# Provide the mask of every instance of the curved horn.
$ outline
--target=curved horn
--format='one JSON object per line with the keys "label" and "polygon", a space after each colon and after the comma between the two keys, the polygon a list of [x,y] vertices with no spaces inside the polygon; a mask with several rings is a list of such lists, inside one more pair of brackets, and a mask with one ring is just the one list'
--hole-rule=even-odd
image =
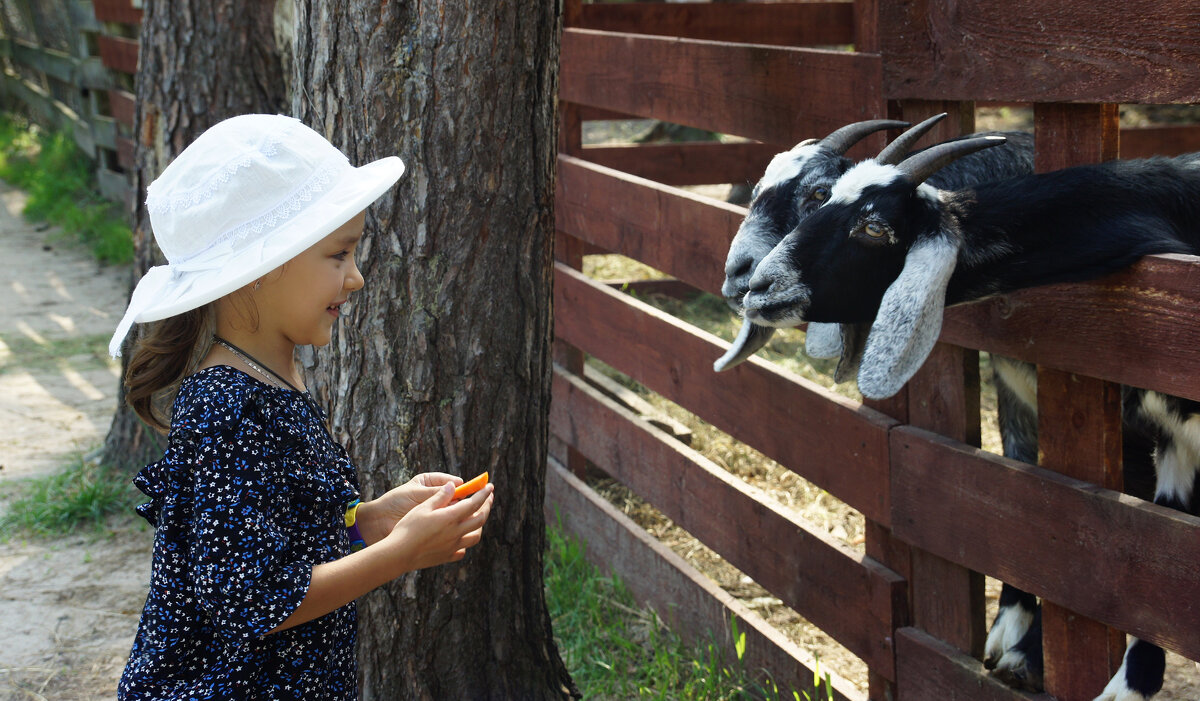
{"label": "curved horn", "polygon": [[957,140],[937,145],[913,155],[898,164],[897,168],[915,185],[919,185],[934,173],[951,162],[980,150],[1004,144],[1007,138],[1001,136],[985,136]]}
{"label": "curved horn", "polygon": [[948,114],[944,112],[928,119],[907,130],[884,148],[874,160],[879,164],[896,165],[911,151],[914,144]]}
{"label": "curved horn", "polygon": [[908,127],[908,122],[892,120],[869,120],[850,124],[834,131],[819,142],[820,146],[838,155],[843,155],[847,150],[867,136],[878,131]]}

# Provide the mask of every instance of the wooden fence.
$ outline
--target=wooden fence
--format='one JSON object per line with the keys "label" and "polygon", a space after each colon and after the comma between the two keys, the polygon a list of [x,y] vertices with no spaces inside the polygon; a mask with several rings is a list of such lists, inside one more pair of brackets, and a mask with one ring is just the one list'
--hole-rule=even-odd
{"label": "wooden fence", "polygon": [[138,57],[138,38],[142,13],[140,0],[3,0],[0,16],[0,102],[7,109],[22,109],[32,114],[40,123],[71,132],[77,144],[96,164],[97,187],[107,198],[123,203],[131,213],[132,190],[129,174],[135,169],[133,132],[135,99],[133,93]]}
{"label": "wooden fence", "polygon": [[[934,138],[974,130],[975,100],[1033,104],[1039,170],[1111,158],[1180,153],[1200,148],[1197,126],[1119,131],[1117,102],[1180,103],[1200,101],[1200,9],[1192,3],[962,0],[677,4],[567,2],[560,81],[562,123],[557,194],[556,355],[547,507],[587,541],[591,557],[611,567],[679,629],[697,635],[724,628],[733,614],[747,633],[747,661],[800,690],[811,683],[812,658],[609,505],[580,480],[585,459],[617,479],[868,664],[871,699],[1012,699],[1028,697],[989,678],[979,661],[985,636],[983,575],[995,577],[1043,597],[1047,693],[1061,699],[1092,699],[1119,665],[1127,632],[1200,660],[1200,520],[1121,494],[1120,382],[1200,400],[1200,263],[1188,256],[1156,256],[1100,281],[1033,289],[949,310],[941,344],[900,396],[861,406],[756,358],[721,375],[710,368],[727,343],[579,273],[583,253],[610,250],[641,261],[703,291],[719,294],[725,254],[745,209],[693,195],[679,186],[756,181],[772,154],[855,120],[889,117],[916,121],[939,111],[951,111]],[[824,534],[590,385],[582,371],[584,354],[596,357],[835,495],[867,518],[866,555]],[[979,361],[981,349],[1038,363],[1040,466],[1022,464],[979,450]],[[758,143],[581,147],[582,121],[624,116],[658,119],[746,137]],[[852,685],[838,682],[838,697],[863,698]],[[852,154],[867,155],[884,143],[879,135]]]}

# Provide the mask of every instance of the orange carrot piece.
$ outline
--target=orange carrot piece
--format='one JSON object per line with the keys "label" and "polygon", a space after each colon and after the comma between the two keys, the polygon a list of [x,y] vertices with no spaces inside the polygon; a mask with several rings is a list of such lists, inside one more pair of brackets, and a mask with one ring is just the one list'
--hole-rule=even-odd
{"label": "orange carrot piece", "polygon": [[455,489],[454,496],[455,500],[461,499],[471,495],[483,488],[488,482],[488,471],[483,473],[459,486]]}

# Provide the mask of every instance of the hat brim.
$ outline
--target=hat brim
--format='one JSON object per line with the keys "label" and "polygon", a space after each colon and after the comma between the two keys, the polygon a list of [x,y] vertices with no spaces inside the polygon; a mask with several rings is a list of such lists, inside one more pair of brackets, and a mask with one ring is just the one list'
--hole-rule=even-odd
{"label": "hat brim", "polygon": [[392,156],[352,169],[314,204],[305,208],[303,214],[281,226],[266,237],[255,255],[245,254],[224,263],[216,269],[180,273],[171,290],[137,315],[133,321],[141,323],[167,318],[200,307],[242,287],[273,270],[320,241],[365,209],[391,187],[403,174],[404,166],[400,158]]}

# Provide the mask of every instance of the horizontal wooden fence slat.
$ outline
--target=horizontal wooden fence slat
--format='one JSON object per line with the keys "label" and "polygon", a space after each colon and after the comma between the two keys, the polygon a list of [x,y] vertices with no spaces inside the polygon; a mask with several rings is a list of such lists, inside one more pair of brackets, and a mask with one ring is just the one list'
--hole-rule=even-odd
{"label": "horizontal wooden fence slat", "polygon": [[557,229],[607,250],[634,258],[708,292],[719,293],[723,279],[726,250],[745,214],[745,209],[561,154],[558,160],[556,208]]}
{"label": "horizontal wooden fence slat", "polygon": [[1173,125],[1167,126],[1133,127],[1121,129],[1119,147],[1120,157],[1124,159],[1143,158],[1154,156],[1173,156],[1200,151],[1200,125]]}
{"label": "horizontal wooden fence slat", "polygon": [[1094,281],[1032,288],[947,310],[941,339],[952,344],[976,348],[1083,375],[1200,400],[1200,334],[1200,262],[1193,256],[1162,255],[1147,257],[1125,270]]}
{"label": "horizontal wooden fence slat", "polygon": [[134,95],[124,90],[111,90],[108,91],[111,114],[114,120],[132,130],[134,124],[136,108],[136,99]]}
{"label": "horizontal wooden fence slat", "polygon": [[112,22],[128,24],[141,24],[143,9],[135,8],[131,0],[92,0],[96,18],[104,22]]}
{"label": "horizontal wooden fence slat", "polygon": [[77,59],[66,53],[49,48],[36,45],[18,38],[0,40],[9,44],[9,54],[12,60],[66,83],[74,83],[77,78]]}
{"label": "horizontal wooden fence slat", "polygon": [[722,183],[756,183],[771,159],[785,147],[756,143],[733,143],[699,142],[676,144],[647,144],[632,146],[585,147],[578,156],[591,162],[661,183],[674,186]]}
{"label": "horizontal wooden fence slat", "polygon": [[1190,3],[1163,3],[1156,0],[1129,0],[1119,3],[1096,3],[1085,0],[1053,2],[1022,0],[1000,3],[989,0],[961,0],[952,4],[933,0],[879,3],[879,33],[884,64],[884,96],[890,99],[982,100],[1033,102],[1200,102],[1200,48],[1196,28],[1200,26],[1200,6]]}
{"label": "horizontal wooden fence slat", "polygon": [[882,118],[882,101],[863,98],[881,93],[881,65],[879,55],[717,42],[567,28],[562,34],[560,100],[738,135],[768,143],[793,144],[805,138],[821,136],[852,121]]}
{"label": "horizontal wooden fence slat", "polygon": [[896,535],[909,543],[1053,601],[1083,615],[1157,643],[1193,659],[1200,659],[1200,598],[1200,519],[1049,471],[996,456],[916,428],[900,426],[892,431],[892,527]]}
{"label": "horizontal wooden fence slat", "polygon": [[565,342],[595,356],[650,388],[827,490],[868,517],[886,525],[890,520],[887,483],[888,457],[888,429],[897,422],[755,357],[723,373],[714,373],[711,363],[729,348],[726,343],[626,295],[615,292],[568,267],[555,264],[555,334]]}
{"label": "horizontal wooden fence slat", "polygon": [[589,458],[593,463],[644,498],[674,522],[864,660],[875,672],[894,680],[891,631],[903,621],[896,620],[896,608],[906,601],[907,589],[901,576],[820,532],[776,504],[771,499],[613,401],[578,377],[555,369],[550,423],[552,432]]}
{"label": "horizontal wooden fence slat", "polygon": [[[587,542],[586,555],[590,561],[608,571],[616,572],[639,601],[646,602],[675,630],[695,642],[709,641],[711,635],[725,632],[721,642],[732,648],[730,618],[737,617],[739,631],[746,634],[746,648],[743,661],[748,669],[768,669],[782,691],[791,688],[802,691],[810,689],[817,661],[756,614],[634,523],[626,516],[601,498],[554,460],[549,460],[546,481],[546,515],[551,524],[559,517],[568,531]],[[865,701],[865,696],[837,674],[830,674],[836,700]]]}
{"label": "horizontal wooden fence slat", "polygon": [[138,40],[102,35],[97,37],[97,44],[103,64],[110,69],[129,74],[137,74],[139,44]]}
{"label": "horizontal wooden fence slat", "polygon": [[897,663],[899,698],[917,700],[934,699],[941,701],[1053,701],[1047,694],[1031,695],[1012,689],[988,674],[979,661],[960,652],[948,644],[916,628],[908,627],[897,630]]}
{"label": "horizontal wooden fence slat", "polygon": [[732,42],[793,46],[850,44],[854,41],[853,2],[756,3],[656,3],[634,2],[615,4],[596,3],[583,5],[579,27],[604,31],[662,35]]}

